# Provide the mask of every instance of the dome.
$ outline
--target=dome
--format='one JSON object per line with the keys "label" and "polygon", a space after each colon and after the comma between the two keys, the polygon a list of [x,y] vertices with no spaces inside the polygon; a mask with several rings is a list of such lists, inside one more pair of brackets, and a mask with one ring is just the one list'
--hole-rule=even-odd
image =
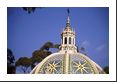
{"label": "dome", "polygon": [[52,54],[44,59],[44,60],[35,67],[31,72],[31,74],[95,74],[104,73],[100,66],[98,65],[93,61],[89,58],[83,54],[79,53],[73,54],[64,54],[58,53],[54,53]]}
{"label": "dome", "polygon": [[66,26],[61,35],[61,46],[58,48],[60,48],[59,52],[55,53],[52,54],[47,57],[34,68],[31,72],[31,74],[97,74],[104,73],[101,67],[85,55],[81,53],[77,52],[77,48],[75,42],[75,32],[71,30],[70,20],[69,16],[69,12],[68,15]]}

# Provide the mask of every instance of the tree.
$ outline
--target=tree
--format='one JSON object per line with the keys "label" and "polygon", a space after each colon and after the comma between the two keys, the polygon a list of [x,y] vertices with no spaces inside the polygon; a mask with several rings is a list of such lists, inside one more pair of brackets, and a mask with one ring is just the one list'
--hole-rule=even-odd
{"label": "tree", "polygon": [[47,42],[39,49],[41,50],[45,50],[49,51],[50,48],[53,48],[54,44],[53,43],[48,41],[49,42]]}
{"label": "tree", "polygon": [[81,52],[85,55],[87,55],[84,47],[82,47],[80,48],[80,52]]}
{"label": "tree", "polygon": [[83,47],[81,47],[77,46],[77,52],[84,53],[82,54],[87,55],[86,52],[85,48]]}
{"label": "tree", "polygon": [[24,10],[28,12],[29,15],[30,13],[35,11],[36,7],[23,7],[23,11]]}
{"label": "tree", "polygon": [[59,49],[60,45],[61,44],[56,44],[52,47],[58,49]]}
{"label": "tree", "polygon": [[31,69],[33,69],[37,63],[41,62],[45,57],[49,56],[52,52],[51,51],[41,50],[35,50],[32,55],[31,60],[32,62]]}
{"label": "tree", "polygon": [[31,60],[32,62],[31,68],[32,70],[35,66],[37,64],[43,60],[45,58],[51,54],[53,53],[50,51],[50,48],[54,48],[59,49],[60,44],[59,46],[59,44],[55,44],[55,46],[51,41],[50,43],[49,41],[45,43],[39,50],[35,50],[32,54]]}
{"label": "tree", "polygon": [[15,64],[16,67],[20,67],[24,73],[29,73],[28,68],[30,67],[31,63],[31,59],[27,57],[22,57],[18,59]]}
{"label": "tree", "polygon": [[[38,8],[36,7],[23,7],[23,10],[28,12],[29,15],[30,13],[36,11],[34,10]],[[37,7],[41,9],[43,7]]]}
{"label": "tree", "polygon": [[12,51],[9,49],[7,49],[7,74],[14,74],[16,70],[15,68],[14,61],[15,63],[15,58]]}
{"label": "tree", "polygon": [[105,67],[103,68],[105,69],[103,69],[106,74],[109,74],[109,67],[107,66]]}
{"label": "tree", "polygon": [[31,69],[33,69],[37,63],[41,62],[43,59],[36,53],[39,51],[35,51],[32,56],[31,59]]}
{"label": "tree", "polygon": [[[40,62],[45,58],[51,54],[53,53],[50,51],[50,48],[54,48],[59,49],[60,44],[59,46],[59,44],[55,44],[55,46],[51,41],[50,43],[49,41],[45,43],[40,49],[36,50],[32,53],[32,57],[31,58],[25,57],[21,57],[16,61],[15,66],[20,68],[23,72],[24,73],[29,73],[30,70],[31,69],[32,69]],[[29,69],[29,68],[30,68],[30,69]]]}
{"label": "tree", "polygon": [[85,48],[83,47],[81,47],[81,51],[85,51]]}

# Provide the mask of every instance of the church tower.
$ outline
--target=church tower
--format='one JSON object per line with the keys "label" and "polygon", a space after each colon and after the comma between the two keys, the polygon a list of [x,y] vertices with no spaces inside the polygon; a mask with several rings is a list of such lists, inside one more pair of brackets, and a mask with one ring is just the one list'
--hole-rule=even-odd
{"label": "church tower", "polygon": [[66,26],[61,35],[61,44],[60,49],[62,53],[69,53],[74,54],[72,53],[77,53],[77,47],[75,45],[75,31],[73,31],[73,28],[72,30],[70,22],[69,9],[68,11],[68,15],[66,23]]}
{"label": "church tower", "polygon": [[61,34],[61,41],[60,50],[58,52],[51,54],[48,56],[38,64],[37,64],[31,72],[31,74],[103,74],[104,72],[102,68],[92,60],[90,58],[83,54],[79,52],[77,52],[77,47],[75,45],[75,33],[71,27],[70,21],[69,10],[68,11],[68,15],[66,23],[66,26]]}

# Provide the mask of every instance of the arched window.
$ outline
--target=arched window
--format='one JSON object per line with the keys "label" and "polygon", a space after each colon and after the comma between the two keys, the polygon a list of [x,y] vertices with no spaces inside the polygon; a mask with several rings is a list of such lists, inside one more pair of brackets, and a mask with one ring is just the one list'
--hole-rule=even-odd
{"label": "arched window", "polygon": [[64,44],[64,38],[62,36],[62,44]]}
{"label": "arched window", "polygon": [[71,37],[69,37],[69,44],[71,44]]}
{"label": "arched window", "polygon": [[74,37],[73,39],[73,45],[74,43]]}
{"label": "arched window", "polygon": [[67,37],[65,37],[65,39],[64,43],[67,44]]}

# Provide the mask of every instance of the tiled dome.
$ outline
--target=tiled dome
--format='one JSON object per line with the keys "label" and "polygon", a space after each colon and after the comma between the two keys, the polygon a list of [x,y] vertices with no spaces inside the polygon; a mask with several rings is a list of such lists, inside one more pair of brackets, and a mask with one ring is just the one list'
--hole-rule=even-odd
{"label": "tiled dome", "polygon": [[69,15],[69,14],[68,12],[67,23],[66,21],[66,26],[61,35],[61,42],[60,51],[56,53],[54,53],[47,57],[40,63],[30,72],[33,74],[95,74],[104,73],[101,67],[85,55],[78,52],[77,53],[77,48],[75,44],[75,31],[72,30],[71,27]]}
{"label": "tiled dome", "polygon": [[[68,54],[69,56],[69,60],[68,61],[66,61],[66,57],[64,56],[68,55],[66,54],[54,53],[47,57],[33,69],[31,73],[34,74],[66,74],[66,70],[68,74],[94,74],[103,73],[103,71],[100,66],[99,67],[96,63],[86,56],[80,53],[74,54]],[[66,62],[69,62],[68,63],[68,68],[66,68]]]}

